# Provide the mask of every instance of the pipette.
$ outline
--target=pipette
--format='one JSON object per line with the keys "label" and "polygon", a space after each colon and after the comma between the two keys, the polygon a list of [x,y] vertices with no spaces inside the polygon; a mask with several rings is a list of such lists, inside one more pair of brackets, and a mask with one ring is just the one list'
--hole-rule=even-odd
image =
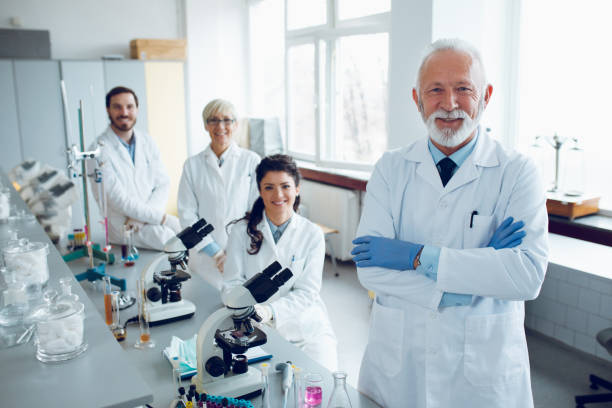
{"label": "pipette", "polygon": [[287,407],[288,390],[291,388],[293,378],[293,374],[291,366],[291,363],[280,363],[275,366],[276,370],[281,372],[281,384],[283,391],[283,408]]}

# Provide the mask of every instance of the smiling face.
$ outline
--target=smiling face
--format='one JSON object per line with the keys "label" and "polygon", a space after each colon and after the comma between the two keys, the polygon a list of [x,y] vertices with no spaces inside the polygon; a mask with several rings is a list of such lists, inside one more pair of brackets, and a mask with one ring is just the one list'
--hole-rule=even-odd
{"label": "smiling face", "polygon": [[268,171],[261,180],[259,186],[260,192],[264,205],[267,217],[276,225],[280,225],[287,221],[292,215],[294,211],[293,208],[296,198],[299,193],[299,186],[295,186],[295,181],[291,175],[283,171]]}
{"label": "smiling face", "polygon": [[209,116],[205,124],[205,128],[211,138],[211,149],[219,156],[228,148],[231,143],[233,133],[237,126],[236,118],[234,118],[230,112],[219,112],[217,111]]}
{"label": "smiling face", "polygon": [[413,98],[419,109],[433,141],[444,146],[453,147],[467,143],[472,137],[491,95],[492,87],[484,84],[484,75],[479,63],[474,63],[469,54],[453,50],[442,50],[434,53],[427,59],[421,70],[419,80],[419,90],[413,89]]}
{"label": "smiling face", "polygon": [[109,106],[107,110],[108,115],[111,122],[111,127],[120,132],[128,132],[133,128],[136,122],[138,113],[138,108],[133,95],[127,91],[123,93],[117,94],[111,97]]}

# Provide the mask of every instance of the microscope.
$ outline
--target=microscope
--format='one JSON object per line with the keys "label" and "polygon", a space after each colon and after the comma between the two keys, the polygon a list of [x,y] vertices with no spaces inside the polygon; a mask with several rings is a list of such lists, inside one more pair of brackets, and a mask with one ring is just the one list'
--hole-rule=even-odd
{"label": "microscope", "polygon": [[[195,306],[192,302],[182,299],[181,294],[182,283],[191,278],[190,274],[186,272],[188,261],[188,251],[195,246],[214,229],[212,225],[207,223],[203,218],[189,227],[188,227],[166,242],[162,253],[155,258],[143,269],[140,279],[143,293],[138,296],[146,296],[145,302],[146,320],[153,326],[189,318],[195,314]],[[154,272],[159,264],[166,256],[170,264],[170,270]]]}
{"label": "microscope", "polygon": [[[259,370],[253,367],[249,368],[244,354],[249,348],[264,344],[267,340],[266,334],[257,327],[253,327],[251,319],[260,322],[261,318],[255,312],[254,305],[264,302],[274,295],[294,274],[288,269],[281,270],[281,265],[275,261],[263,271],[255,275],[241,286],[236,287],[222,295],[222,300],[225,307],[214,312],[199,329],[196,345],[197,363],[197,375],[191,379],[198,392],[237,398],[250,398],[259,394],[263,387],[261,374]],[[220,328],[230,317],[234,326],[225,329]]]}

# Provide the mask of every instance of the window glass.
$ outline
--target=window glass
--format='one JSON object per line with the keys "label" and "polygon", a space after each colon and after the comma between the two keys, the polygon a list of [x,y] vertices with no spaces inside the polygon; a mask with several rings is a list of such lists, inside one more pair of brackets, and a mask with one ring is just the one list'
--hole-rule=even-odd
{"label": "window glass", "polygon": [[354,162],[373,163],[382,155],[387,145],[387,107],[388,33],[342,37],[337,41],[336,123],[334,159]]}
{"label": "window glass", "polygon": [[338,19],[340,20],[356,18],[390,11],[390,0],[378,0],[374,1],[370,0],[338,0]]}
{"label": "window glass", "polygon": [[325,24],[327,19],[327,4],[326,0],[287,0],[287,29],[290,30],[298,29],[312,26],[316,26]]}
{"label": "window glass", "polygon": [[288,48],[288,106],[289,118],[288,129],[288,138],[289,150],[314,155],[316,148],[315,139],[316,135],[315,128],[315,107],[314,44],[305,44]]}
{"label": "window glass", "polygon": [[[612,184],[609,179],[612,172],[612,161],[609,153],[612,149],[612,134],[606,124],[609,113],[608,99],[612,92],[612,83],[609,79],[612,62],[612,54],[608,52],[612,29],[609,18],[612,13],[612,2],[605,0],[587,0],[577,4],[546,0],[523,2],[523,21],[521,49],[521,78],[519,116],[519,143],[522,150],[541,156],[539,161],[546,185],[550,187],[554,178],[554,150],[544,138],[552,139],[555,134],[566,141],[560,152],[560,188],[576,188],[564,184],[584,169],[583,183],[586,191],[602,196],[600,207],[612,210]],[[576,138],[584,151],[582,164],[576,164],[571,161],[573,143],[571,138]],[[536,136],[541,136],[539,149],[530,148]],[[571,165],[575,166],[575,170],[563,171]]]}

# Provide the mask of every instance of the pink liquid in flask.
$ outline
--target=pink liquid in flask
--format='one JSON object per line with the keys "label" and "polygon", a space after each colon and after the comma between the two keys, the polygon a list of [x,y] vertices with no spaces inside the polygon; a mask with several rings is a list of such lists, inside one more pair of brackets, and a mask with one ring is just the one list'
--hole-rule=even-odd
{"label": "pink liquid in flask", "polygon": [[322,391],[321,387],[315,386],[307,386],[305,394],[305,402],[308,407],[316,407],[320,405],[322,401]]}

